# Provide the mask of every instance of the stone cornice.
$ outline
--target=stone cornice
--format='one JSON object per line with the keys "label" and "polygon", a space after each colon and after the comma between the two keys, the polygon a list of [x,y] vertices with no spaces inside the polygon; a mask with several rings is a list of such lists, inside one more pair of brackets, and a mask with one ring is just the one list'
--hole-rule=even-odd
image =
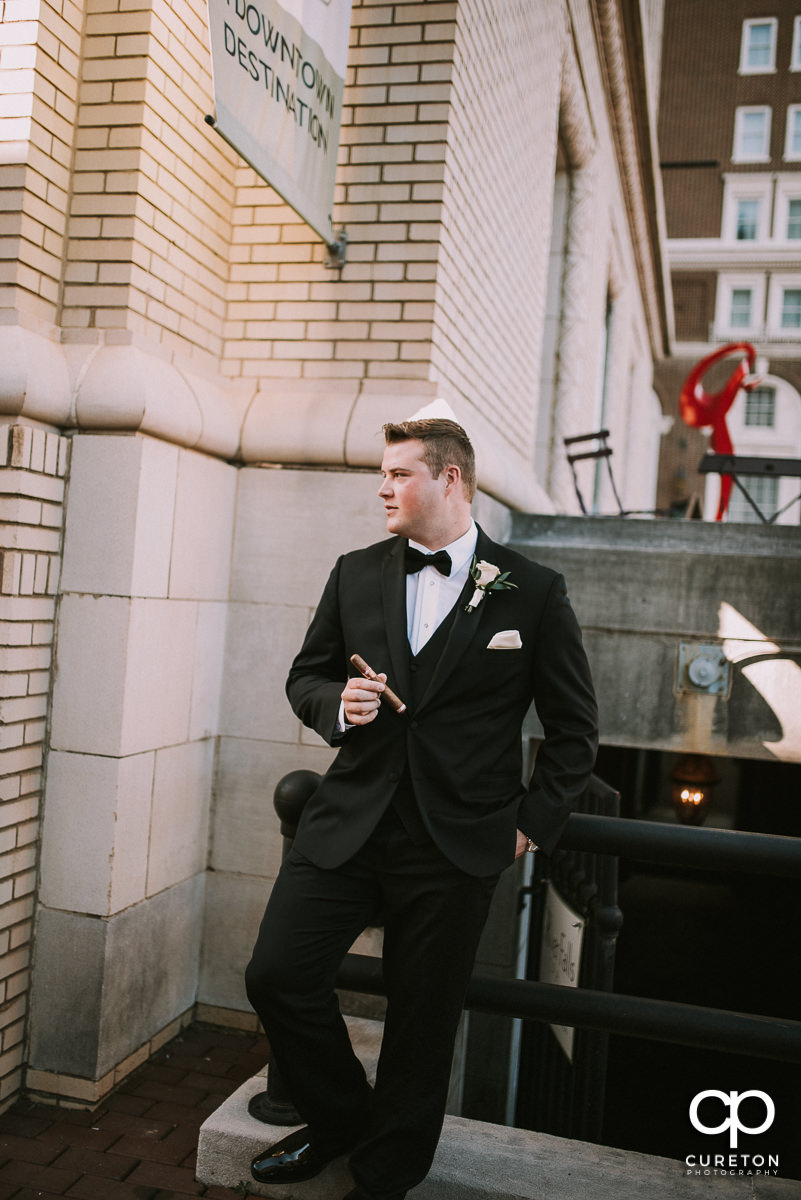
{"label": "stone cornice", "polygon": [[801,254],[797,243],[726,242],[720,239],[674,239],[667,242],[667,256],[671,270],[688,268],[696,270],[724,270],[735,272],[754,270],[780,269],[784,273],[801,272]]}
{"label": "stone cornice", "polygon": [[[228,381],[182,368],[130,342],[59,343],[56,329],[50,335],[18,325],[0,326],[0,415],[64,430],[141,433],[232,462],[285,464],[339,468],[378,468],[383,451],[382,426],[386,421],[404,419],[436,397],[435,384],[398,381],[376,385],[366,381]],[[533,468],[481,413],[462,400],[447,397],[476,445],[480,489],[509,507],[529,511],[552,512],[553,504],[534,478]]]}

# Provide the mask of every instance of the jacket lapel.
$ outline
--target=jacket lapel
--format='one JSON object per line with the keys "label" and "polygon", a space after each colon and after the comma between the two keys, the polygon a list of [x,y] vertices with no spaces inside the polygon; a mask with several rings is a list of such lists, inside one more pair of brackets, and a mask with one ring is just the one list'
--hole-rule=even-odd
{"label": "jacket lapel", "polygon": [[[444,683],[458,664],[471,641],[478,633],[487,600],[486,596],[475,610],[469,613],[464,610],[472,595],[474,582],[468,577],[468,584],[457,602],[458,608],[446,643],[428,686],[417,708],[417,712],[421,711]],[[476,556],[478,560],[494,556],[497,547],[478,526],[478,535],[476,547]]]}
{"label": "jacket lapel", "polygon": [[407,629],[406,598],[406,577],[404,561],[405,539],[398,538],[383,560],[381,583],[386,637],[388,645],[393,673],[389,680],[389,684],[403,700],[407,700],[411,692],[411,683],[409,667],[409,647]]}

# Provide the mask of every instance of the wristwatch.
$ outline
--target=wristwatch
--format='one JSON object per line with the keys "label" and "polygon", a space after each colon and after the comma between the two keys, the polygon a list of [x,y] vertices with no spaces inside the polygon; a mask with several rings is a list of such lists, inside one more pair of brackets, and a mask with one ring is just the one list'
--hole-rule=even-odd
{"label": "wristwatch", "polygon": [[528,837],[527,842],[526,853],[532,853],[536,852],[539,848],[537,844]]}

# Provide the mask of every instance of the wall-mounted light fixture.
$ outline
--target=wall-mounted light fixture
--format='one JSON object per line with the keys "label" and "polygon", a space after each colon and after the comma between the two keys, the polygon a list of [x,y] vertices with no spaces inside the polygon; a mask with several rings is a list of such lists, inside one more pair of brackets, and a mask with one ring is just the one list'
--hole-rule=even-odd
{"label": "wall-mounted light fixture", "polygon": [[702,824],[708,813],[713,789],[720,781],[711,759],[706,755],[689,754],[681,757],[671,773],[674,806],[679,823],[697,825]]}

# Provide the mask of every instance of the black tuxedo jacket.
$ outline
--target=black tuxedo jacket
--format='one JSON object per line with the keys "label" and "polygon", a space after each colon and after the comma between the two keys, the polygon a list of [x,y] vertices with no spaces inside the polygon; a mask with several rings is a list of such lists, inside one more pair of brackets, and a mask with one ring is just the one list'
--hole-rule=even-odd
{"label": "black tuxedo jacket", "polygon": [[[336,734],[342,688],[348,675],[356,674],[348,659],[355,651],[377,672],[387,672],[389,686],[408,704],[411,690],[404,559],[406,539],[395,537],[338,558],[288,678],[287,693],[295,714],[339,751],[304,812],[294,846],[323,869],[339,867],[365,843],[386,809],[406,769],[429,834],[448,859],[467,873],[482,876],[496,873],[513,862],[518,827],[547,853],[554,848],[573,804],[586,785],[597,748],[597,713],[588,663],[562,576],[490,540],[479,528],[476,555],[508,572],[516,588],[488,593],[473,612],[464,611],[472,591],[472,580],[461,599],[446,643],[425,693],[400,716],[383,703],[374,722]],[[533,699],[545,732],[528,788],[523,785],[521,724]],[[494,633],[517,629],[523,646],[516,650],[488,650]]]}

